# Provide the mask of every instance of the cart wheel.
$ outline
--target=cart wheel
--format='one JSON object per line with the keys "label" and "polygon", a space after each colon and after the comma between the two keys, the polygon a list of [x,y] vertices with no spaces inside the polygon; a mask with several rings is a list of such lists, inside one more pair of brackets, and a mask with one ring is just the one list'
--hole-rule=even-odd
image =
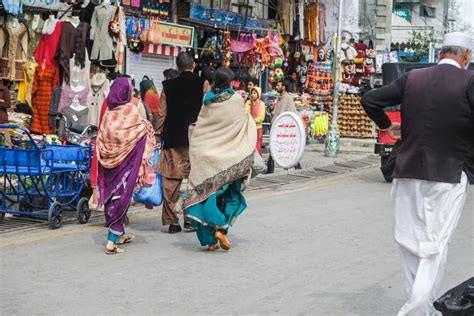
{"label": "cart wheel", "polygon": [[76,210],[76,215],[78,220],[80,224],[84,224],[88,222],[91,214],[91,212],[88,205],[89,201],[87,198],[84,197],[79,200]]}
{"label": "cart wheel", "polygon": [[49,228],[52,229],[56,229],[61,227],[62,215],[62,207],[60,203],[58,202],[54,202],[49,208],[48,214]]}

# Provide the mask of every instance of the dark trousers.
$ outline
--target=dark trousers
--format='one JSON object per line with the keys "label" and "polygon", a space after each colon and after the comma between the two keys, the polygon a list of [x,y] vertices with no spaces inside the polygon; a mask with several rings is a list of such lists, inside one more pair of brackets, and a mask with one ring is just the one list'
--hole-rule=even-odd
{"label": "dark trousers", "polygon": [[179,191],[182,183],[182,179],[167,178],[163,176],[162,178],[163,192],[162,217],[162,225],[169,225],[173,223],[178,223],[179,219],[177,215],[174,210],[175,206],[179,199]]}

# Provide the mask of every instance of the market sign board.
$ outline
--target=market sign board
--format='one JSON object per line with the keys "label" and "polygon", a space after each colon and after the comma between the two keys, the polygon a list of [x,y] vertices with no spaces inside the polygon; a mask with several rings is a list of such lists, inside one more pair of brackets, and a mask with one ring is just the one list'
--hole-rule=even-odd
{"label": "market sign board", "polygon": [[292,112],[284,112],[277,117],[272,124],[270,135],[270,152],[272,157],[277,165],[285,169],[291,168],[297,165],[303,154],[306,143],[306,138],[304,126],[299,116]]}
{"label": "market sign board", "polygon": [[209,8],[197,3],[191,3],[191,7],[189,15],[189,18],[211,24],[217,27],[224,28],[229,27],[248,32],[257,32],[263,29],[273,29],[274,27],[266,21],[250,17],[251,16],[246,17],[240,14],[215,8],[213,9]]}
{"label": "market sign board", "polygon": [[172,23],[162,22],[158,22],[159,30],[161,37],[161,44],[165,44],[183,47],[193,47],[194,28],[190,26],[181,25]]}
{"label": "market sign board", "polygon": [[393,11],[394,14],[406,20],[407,21],[411,21],[411,11],[407,8],[394,8]]}

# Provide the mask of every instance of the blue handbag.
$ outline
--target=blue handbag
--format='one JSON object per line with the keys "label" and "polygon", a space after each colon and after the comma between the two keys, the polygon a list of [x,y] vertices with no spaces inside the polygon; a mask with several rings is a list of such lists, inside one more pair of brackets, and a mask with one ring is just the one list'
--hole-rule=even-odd
{"label": "blue handbag", "polygon": [[[156,181],[152,186],[148,187],[143,187],[137,192],[133,194],[134,201],[147,205],[159,206],[162,204],[163,198],[162,183],[162,179],[160,174],[156,172]],[[156,170],[160,154],[159,150],[155,150],[155,151],[151,159],[154,170]]]}

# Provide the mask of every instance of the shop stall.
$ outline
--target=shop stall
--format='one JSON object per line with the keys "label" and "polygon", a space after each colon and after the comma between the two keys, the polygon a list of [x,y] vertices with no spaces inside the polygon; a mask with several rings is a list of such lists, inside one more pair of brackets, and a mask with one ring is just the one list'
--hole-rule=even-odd
{"label": "shop stall", "polygon": [[[4,126],[0,132],[0,146],[4,155],[23,156],[22,150],[29,150],[33,147],[40,156],[46,146],[77,146],[93,149],[101,114],[111,83],[117,76],[126,74],[135,78],[137,85],[145,75],[154,80],[154,84],[160,92],[163,70],[174,67],[174,58],[180,52],[193,45],[194,27],[176,25],[169,22],[171,14],[171,4],[170,0],[146,1],[81,0],[63,1],[23,0],[12,6],[0,6],[0,125]],[[87,162],[87,169],[77,171],[85,177],[96,163],[92,154],[92,163]],[[84,187],[95,186],[95,173],[91,172],[90,180]],[[29,198],[29,205],[41,206],[35,198]],[[2,197],[0,204],[2,211],[9,207]],[[0,182],[5,182],[7,178],[4,171],[0,178]],[[50,199],[46,206],[56,212]],[[3,164],[4,170],[17,167]],[[78,164],[72,158],[68,164]],[[80,197],[84,196],[76,190]]]}

